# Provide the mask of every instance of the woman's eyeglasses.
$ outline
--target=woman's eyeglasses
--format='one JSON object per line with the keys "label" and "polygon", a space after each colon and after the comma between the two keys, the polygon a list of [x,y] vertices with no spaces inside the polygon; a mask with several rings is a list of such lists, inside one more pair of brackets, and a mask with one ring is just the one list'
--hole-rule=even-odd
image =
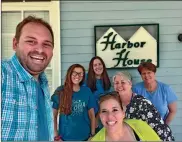
{"label": "woman's eyeglasses", "polygon": [[79,77],[83,77],[84,75],[84,73],[83,72],[79,72],[73,71],[72,74],[75,78],[78,74]]}

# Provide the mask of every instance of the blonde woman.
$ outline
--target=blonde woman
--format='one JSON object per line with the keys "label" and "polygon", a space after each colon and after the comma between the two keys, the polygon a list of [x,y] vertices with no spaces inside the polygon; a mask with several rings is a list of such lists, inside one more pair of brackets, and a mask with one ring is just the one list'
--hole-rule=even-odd
{"label": "blonde woman", "polygon": [[162,118],[157,110],[152,103],[139,94],[138,95],[132,92],[132,86],[131,75],[127,72],[120,72],[113,76],[113,78],[114,88],[117,93],[118,91],[124,110],[125,110],[126,118],[135,119],[140,119],[147,122],[159,136],[161,140],[166,141],[170,141],[174,140],[174,138],[170,129],[168,125],[164,123],[163,119]]}

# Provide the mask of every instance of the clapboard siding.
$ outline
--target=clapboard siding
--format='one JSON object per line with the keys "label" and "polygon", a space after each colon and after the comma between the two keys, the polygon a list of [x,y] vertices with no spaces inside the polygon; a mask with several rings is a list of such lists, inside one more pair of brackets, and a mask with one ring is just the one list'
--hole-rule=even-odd
{"label": "clapboard siding", "polygon": [[62,18],[66,20],[78,20],[76,19],[83,20],[87,20],[108,19],[128,19],[149,18],[161,18],[159,17],[165,18],[176,17],[174,18],[181,17],[182,17],[182,10],[146,10],[137,10],[133,11],[88,11],[90,12],[86,11],[80,12],[81,11],[75,12],[77,11],[69,12],[62,12]]}
{"label": "clapboard siding", "polygon": [[179,133],[181,130],[181,126],[179,125],[172,125],[171,128],[173,131],[173,133]]}
{"label": "clapboard siding", "polygon": [[[66,70],[74,63],[79,63],[77,62],[71,62],[67,63],[62,63],[62,68],[63,66],[64,71],[68,71]],[[84,62],[79,62],[80,64],[84,66],[86,70],[88,70],[89,64]]]}
{"label": "clapboard siding", "polygon": [[182,84],[173,84],[175,85],[170,85],[174,90],[176,93],[179,93],[178,97],[181,101],[182,99],[182,95],[179,94],[182,93],[182,86],[181,88]]}
{"label": "clapboard siding", "polygon": [[[177,84],[181,84],[182,86],[182,82],[181,75],[174,75],[170,76],[155,76],[158,78],[156,79],[162,82],[165,82],[167,84],[174,84],[172,85]],[[133,77],[134,81],[133,79],[135,85],[135,82],[137,82],[141,80],[140,77]]]}
{"label": "clapboard siding", "polygon": [[84,37],[70,38],[66,38],[62,37],[61,39],[62,41],[62,45],[92,45],[93,47],[94,41],[94,37]]}
{"label": "clapboard siding", "polygon": [[165,68],[165,71],[167,67],[168,68],[170,69],[182,67],[182,60],[180,59],[172,59],[174,60],[170,59],[171,60],[167,59],[161,59],[160,62],[160,69],[163,68]]}
{"label": "clapboard siding", "polygon": [[160,59],[164,59],[168,60],[171,59],[169,60],[174,59],[182,59],[182,50],[180,51],[175,51],[165,52],[167,51],[160,52]]}
{"label": "clapboard siding", "polygon": [[[92,36],[84,36],[84,32],[82,37],[63,37],[63,35],[61,39],[62,41],[62,45],[90,45],[94,46],[94,31]],[[160,43],[173,43],[178,42],[177,35],[177,34],[175,35],[161,35],[160,38]]]}
{"label": "clapboard siding", "polygon": [[[178,104],[181,104],[182,98],[182,94],[181,96],[182,92],[177,92],[174,88],[174,92],[175,90],[178,97]],[[182,114],[180,110],[179,113],[181,113]],[[182,84],[181,85],[182,87]],[[172,85],[171,84],[171,86],[172,86]]]}
{"label": "clapboard siding", "polygon": [[[178,97],[178,104],[177,106],[178,110],[176,115],[170,126],[171,126],[172,130],[177,141],[182,140],[182,96],[182,44],[177,39],[177,35],[182,32],[182,1],[120,1],[89,1],[61,1],[60,10],[61,8],[61,55],[61,63],[62,69],[61,71],[62,75],[61,79],[63,83],[64,81],[65,75],[69,66],[75,63],[81,63],[88,71],[88,65],[91,58],[95,55],[94,30],[94,25],[116,25],[129,24],[152,23],[159,23],[159,34],[160,38],[159,49],[159,60],[160,66],[157,70],[156,79],[170,85],[176,93]],[[127,69],[132,74],[133,78],[133,84],[141,81],[141,78],[139,74],[136,69]],[[115,72],[122,70],[120,69],[116,69],[114,70],[108,70],[109,75],[111,79]]]}
{"label": "clapboard siding", "polygon": [[64,46],[64,48],[62,50],[62,54],[73,54],[82,53],[83,54],[88,53],[92,53],[93,52],[95,47],[93,49],[93,46],[89,45],[67,45],[69,46]]}
{"label": "clapboard siding", "polygon": [[172,17],[170,18],[166,18],[158,17],[160,18],[155,18],[151,19],[149,18],[141,19],[143,18],[133,19],[122,19],[102,20],[101,19],[95,20],[88,20],[84,21],[79,19],[75,21],[70,20],[72,21],[66,20],[62,21],[61,29],[78,29],[89,28],[93,29],[94,25],[109,25],[113,24],[117,25],[124,24],[131,24],[136,23],[134,24],[141,23],[160,23],[160,26],[181,26],[182,24],[182,22],[181,17],[176,18]]}
{"label": "clapboard siding", "polygon": [[168,76],[182,76],[182,67],[180,68],[168,68],[166,71],[166,68],[159,68],[157,71],[156,75],[159,76],[165,77]]}
{"label": "clapboard siding", "polygon": [[176,117],[182,118],[180,117],[182,117],[182,113],[178,112],[177,111]]}
{"label": "clapboard siding", "polygon": [[159,50],[160,52],[167,51],[175,51],[182,50],[181,46],[182,46],[180,42],[175,42],[177,43],[160,43],[159,46],[160,47]]}
{"label": "clapboard siding", "polygon": [[[83,53],[90,53],[94,51],[95,47],[96,46],[90,45],[64,45],[64,48],[62,50],[62,54],[68,54]],[[165,44],[161,44],[159,45],[160,49],[159,50],[160,52],[167,51],[171,52],[172,51],[182,51],[181,45],[178,43],[163,43]],[[179,65],[180,67],[180,64]]]}
{"label": "clapboard siding", "polygon": [[[90,45],[64,45],[64,48],[62,48],[62,54],[71,54],[84,53],[82,54],[87,53],[92,53],[94,51],[95,47],[96,46]],[[180,51],[182,50],[181,45],[182,47],[181,43],[160,43],[159,45],[160,49],[159,50],[160,52],[167,51]],[[182,66],[182,64],[179,63],[179,64],[177,63],[182,60],[177,60],[176,59],[176,64],[177,64],[180,66]],[[175,64],[168,64],[168,66],[174,65],[175,67]],[[162,62],[161,67],[163,67],[162,64],[166,62]],[[163,61],[162,58],[161,61]],[[168,60],[167,62],[169,62]]]}
{"label": "clapboard siding", "polygon": [[171,122],[171,125],[182,125],[182,122],[180,118],[179,117],[175,117],[174,119],[175,120]]}
{"label": "clapboard siding", "polygon": [[182,109],[182,103],[179,103],[177,106],[177,108]]}
{"label": "clapboard siding", "polygon": [[176,140],[177,141],[178,141],[182,140],[182,135],[179,131],[179,133],[175,133],[174,136]]}
{"label": "clapboard siding", "polygon": [[[176,76],[181,76],[182,74],[182,66],[181,68],[177,67],[179,68],[168,68],[166,71],[166,68],[159,68],[157,71],[156,75],[159,76],[166,76],[168,75],[173,76],[171,75]],[[76,62],[72,61],[74,62],[68,61],[70,62],[66,62],[62,63],[62,66],[63,70],[67,70],[69,66],[73,63],[77,63],[77,60]],[[84,65],[85,69],[88,69],[89,64],[84,62],[78,62]],[[138,74],[134,75],[133,76],[133,77],[138,76]]]}
{"label": "clapboard siding", "polygon": [[[181,2],[168,2],[164,7],[164,2],[144,2],[134,2],[134,1],[129,2],[129,3],[124,1],[120,2],[107,2],[109,1],[101,2],[88,2],[84,1],[80,2],[76,2],[72,1],[73,2],[62,2],[62,10],[60,10],[65,12],[74,11],[110,11],[125,11],[132,10],[130,11],[139,10],[163,10],[168,9],[166,10],[174,9],[172,10],[180,9],[181,11],[182,7]],[[70,4],[71,3],[73,4]]]}
{"label": "clapboard siding", "polygon": [[159,30],[161,34],[159,35],[168,34],[175,34],[175,35],[179,33],[180,32],[182,32],[182,26],[160,26],[160,30]]}
{"label": "clapboard siding", "polygon": [[[65,36],[63,37],[88,37],[92,36],[94,31],[92,31],[94,30],[89,28],[85,29],[81,29],[81,28],[79,29],[63,29],[61,32],[63,33],[61,34]],[[180,30],[182,33],[182,26],[160,26],[160,32],[161,34],[159,35],[171,35],[169,34],[174,35],[175,33],[175,35],[179,33]]]}
{"label": "clapboard siding", "polygon": [[67,62],[73,62],[77,61],[79,63],[84,61],[85,62],[89,62],[90,60],[94,55],[93,53],[88,53],[90,54],[78,54],[66,55],[62,55],[62,60],[66,61]]}

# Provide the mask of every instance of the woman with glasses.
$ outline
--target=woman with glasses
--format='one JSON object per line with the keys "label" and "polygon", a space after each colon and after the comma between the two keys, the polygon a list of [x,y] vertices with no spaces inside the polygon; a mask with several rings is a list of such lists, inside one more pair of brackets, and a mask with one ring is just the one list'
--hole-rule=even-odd
{"label": "woman with glasses", "polygon": [[[61,140],[68,141],[82,141],[87,140],[90,136],[95,134],[95,116],[94,109],[95,103],[93,95],[89,88],[82,85],[84,81],[85,75],[85,71],[84,67],[78,64],[73,64],[75,65],[70,66],[67,72],[65,81],[63,86],[58,87],[52,96],[51,99],[53,103],[54,123],[54,129],[55,141]],[[59,130],[57,127],[57,118],[59,112]]]}
{"label": "woman with glasses", "polygon": [[100,97],[99,101],[100,111],[99,109],[99,114],[101,121],[104,126],[91,140],[92,141],[160,141],[159,137],[153,129],[145,122],[141,120],[124,119],[125,117],[125,112],[124,112],[122,103],[118,94],[112,92]]}
{"label": "woman with glasses", "polygon": [[122,105],[125,111],[126,117],[127,118],[136,119],[140,119],[147,122],[154,130],[159,136],[161,140],[166,141],[170,141],[174,140],[174,137],[172,135],[172,133],[168,125],[164,123],[164,122],[157,110],[150,101],[149,101],[142,96],[140,95],[136,95],[136,94],[132,92],[132,88],[131,75],[127,72],[120,72],[113,76],[114,89],[118,93],[122,102]]}
{"label": "woman with glasses", "polygon": [[[104,61],[100,57],[96,56],[90,60],[89,66],[88,73],[86,77],[86,84],[91,90],[93,94],[96,101],[96,105],[94,109],[95,109],[96,117],[97,121],[95,122],[99,122],[97,114],[98,110],[98,98],[105,93],[110,91],[111,87],[111,83],[108,75]],[[97,132],[102,126],[100,123],[96,126],[97,128]]]}

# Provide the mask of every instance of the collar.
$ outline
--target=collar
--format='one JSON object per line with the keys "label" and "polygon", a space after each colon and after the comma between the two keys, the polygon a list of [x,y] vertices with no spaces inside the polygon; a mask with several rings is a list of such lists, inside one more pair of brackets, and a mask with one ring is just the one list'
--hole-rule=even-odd
{"label": "collar", "polygon": [[[17,74],[20,79],[21,82],[26,82],[33,79],[35,80],[33,76],[23,68],[23,67],[20,63],[15,53],[14,56],[10,59],[12,60],[10,60]],[[40,84],[43,84],[48,82],[46,76],[44,72],[40,74],[39,77]]]}

